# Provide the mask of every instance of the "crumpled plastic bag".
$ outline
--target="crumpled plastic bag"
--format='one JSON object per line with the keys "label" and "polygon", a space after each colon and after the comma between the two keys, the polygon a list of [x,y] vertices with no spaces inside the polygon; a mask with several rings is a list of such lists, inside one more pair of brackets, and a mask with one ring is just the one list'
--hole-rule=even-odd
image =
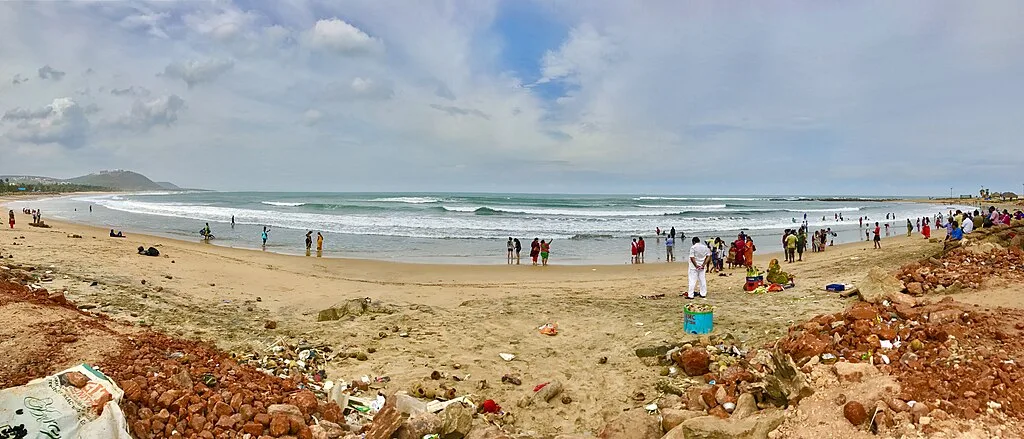
{"label": "crumpled plastic bag", "polygon": [[118,405],[124,392],[110,379],[90,366],[83,364],[44,378],[34,380],[22,386],[0,390],[0,438],[5,439],[43,437],[57,439],[130,439],[124,415]]}

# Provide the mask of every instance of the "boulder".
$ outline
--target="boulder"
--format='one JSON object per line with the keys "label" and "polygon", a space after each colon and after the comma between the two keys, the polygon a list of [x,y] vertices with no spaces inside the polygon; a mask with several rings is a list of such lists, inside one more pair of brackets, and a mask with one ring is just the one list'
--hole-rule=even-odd
{"label": "boulder", "polygon": [[689,376],[698,376],[703,375],[709,372],[709,367],[711,363],[711,357],[705,349],[699,348],[690,348],[678,353],[675,357],[675,361],[683,370]]}
{"label": "boulder", "polygon": [[598,434],[599,439],[656,439],[662,437],[662,430],[660,422],[656,417],[652,416],[641,410],[631,410],[622,413],[603,427]]}
{"label": "boulder", "polygon": [[741,419],[751,415],[756,414],[759,410],[757,406],[756,401],[753,395],[749,393],[742,393],[737,400],[736,406],[732,414],[732,418]]}
{"label": "boulder", "polygon": [[440,437],[443,439],[461,439],[467,435],[472,427],[472,421],[473,413],[471,409],[463,404],[459,403],[455,403],[445,408],[440,414],[440,424],[441,422]]}
{"label": "boulder", "polygon": [[869,270],[865,278],[856,284],[861,299],[870,303],[881,303],[886,297],[886,293],[893,292],[901,292],[904,288],[903,283],[892,274],[877,266]]}
{"label": "boulder", "polygon": [[805,374],[801,372],[794,362],[792,357],[780,351],[773,351],[770,355],[770,363],[766,365],[766,374],[764,378],[764,389],[768,400],[777,406],[784,407],[797,403],[802,399],[813,394],[815,390],[810,384]]}
{"label": "boulder", "polygon": [[[850,320],[875,320],[879,313],[868,303],[861,302],[855,304],[845,311],[844,317]],[[884,293],[879,296],[879,301],[884,300]]]}
{"label": "boulder", "polygon": [[687,420],[664,436],[664,439],[766,439],[769,433],[775,430],[781,425],[785,418],[784,411],[777,409],[768,409],[755,416],[739,419],[735,418],[723,419],[713,416],[704,416]]}
{"label": "boulder", "polygon": [[425,435],[434,434],[439,434],[441,427],[441,420],[436,414],[430,413],[422,413],[411,417],[404,422],[399,428],[396,433],[397,439],[422,439]]}
{"label": "boulder", "polygon": [[675,409],[667,408],[661,410],[661,423],[663,431],[667,433],[687,420],[698,417],[705,416],[705,413],[701,411]]}

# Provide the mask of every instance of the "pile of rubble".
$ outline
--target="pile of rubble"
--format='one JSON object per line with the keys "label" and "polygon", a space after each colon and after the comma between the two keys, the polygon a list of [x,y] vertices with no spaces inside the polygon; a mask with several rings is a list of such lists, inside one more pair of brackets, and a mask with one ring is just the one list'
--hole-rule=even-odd
{"label": "pile of rubble", "polygon": [[[955,417],[974,419],[980,415],[1003,416],[1024,420],[1024,372],[1017,363],[1024,352],[1024,343],[1020,339],[1024,324],[1024,311],[1004,310],[994,313],[976,311],[947,297],[938,303],[914,307],[898,304],[872,304],[861,301],[842,313],[819,316],[804,324],[790,328],[789,334],[778,343],[782,351],[790,354],[805,371],[820,363],[864,363],[875,366],[882,372],[896,377],[902,388],[901,393],[881,402],[869,416],[881,416],[871,428],[884,428],[902,419],[927,425],[932,419]],[[863,418],[855,417],[850,421],[865,422]]]}
{"label": "pile of rubble", "polygon": [[1003,249],[994,244],[982,244],[980,245],[955,249],[945,254],[941,259],[931,258],[902,267],[897,276],[906,286],[906,291],[913,296],[932,293],[954,292],[964,288],[978,289],[985,280],[994,277],[1012,281],[1024,280],[1024,250],[1014,248]]}

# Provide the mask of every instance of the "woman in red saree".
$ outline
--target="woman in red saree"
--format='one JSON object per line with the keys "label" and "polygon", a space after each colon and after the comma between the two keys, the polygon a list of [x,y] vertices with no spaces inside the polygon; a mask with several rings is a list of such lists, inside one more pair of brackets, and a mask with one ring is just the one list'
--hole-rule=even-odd
{"label": "woman in red saree", "polygon": [[753,254],[756,250],[756,246],[754,244],[753,240],[747,235],[746,240],[744,260],[745,263],[748,268],[752,266],[753,260]]}
{"label": "woman in red saree", "polygon": [[735,255],[734,266],[745,266],[746,244],[744,239],[742,235],[733,243],[733,245],[736,251]]}

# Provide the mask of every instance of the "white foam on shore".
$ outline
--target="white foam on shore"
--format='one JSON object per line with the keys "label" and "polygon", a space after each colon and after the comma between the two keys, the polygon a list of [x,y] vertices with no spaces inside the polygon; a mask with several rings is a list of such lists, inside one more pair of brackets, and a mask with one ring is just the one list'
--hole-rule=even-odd
{"label": "white foam on shore", "polygon": [[307,203],[299,202],[288,202],[266,201],[261,201],[261,205],[262,204],[273,206],[284,207],[296,207],[305,205]]}

